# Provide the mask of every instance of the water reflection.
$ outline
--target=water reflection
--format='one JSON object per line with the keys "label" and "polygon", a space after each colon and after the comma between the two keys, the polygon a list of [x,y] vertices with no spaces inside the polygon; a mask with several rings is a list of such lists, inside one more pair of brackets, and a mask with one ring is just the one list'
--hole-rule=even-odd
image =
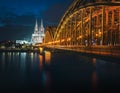
{"label": "water reflection", "polygon": [[26,53],[21,53],[20,58],[20,68],[22,73],[25,72],[25,68],[26,60]]}
{"label": "water reflection", "polygon": [[5,69],[5,60],[6,60],[5,56],[5,52],[3,52],[2,55],[2,71],[6,70]]}
{"label": "water reflection", "polygon": [[43,68],[43,55],[39,55],[39,58],[40,62],[39,60],[40,66],[40,72]]}
{"label": "water reflection", "polygon": [[34,55],[33,53],[30,53],[31,65],[32,69],[33,67]]}
{"label": "water reflection", "polygon": [[50,72],[48,68],[49,68],[48,65],[50,64],[51,58],[51,53],[49,51],[45,51],[45,54],[43,55],[39,55],[39,62],[40,66],[38,67],[40,67],[41,77],[42,86],[45,88],[45,92],[49,93],[50,91],[51,81],[51,77]]}
{"label": "water reflection", "polygon": [[16,54],[13,52],[12,55],[12,59],[15,59]]}
{"label": "water reflection", "polygon": [[50,71],[47,71],[46,73],[46,77],[45,86],[47,93],[50,93],[51,89],[50,85],[51,87],[51,80]]}
{"label": "water reflection", "polygon": [[49,65],[51,60],[51,52],[47,51],[45,51],[45,64]]}
{"label": "water reflection", "polygon": [[43,53],[43,48],[40,47],[39,49],[41,54]]}
{"label": "water reflection", "polygon": [[2,63],[6,62],[5,61],[5,52],[3,52],[2,55]]}
{"label": "water reflection", "polygon": [[96,66],[96,58],[93,58],[93,62],[92,60],[94,66]]}
{"label": "water reflection", "polygon": [[[25,88],[29,90],[42,88],[42,89],[46,91],[43,93],[49,93],[50,91],[54,91],[54,93],[58,93],[61,90],[63,91],[60,93],[63,93],[65,89],[66,90],[74,90],[74,87],[80,93],[82,89],[91,90],[92,90],[92,93],[94,93],[98,92],[98,88],[100,90],[110,88],[119,87],[120,71],[120,64],[110,62],[105,60],[101,60],[96,58],[92,58],[84,56],[84,57],[80,55],[75,55],[68,53],[52,53],[52,54],[48,51],[46,51],[44,55],[39,55],[36,53],[14,53],[10,52],[6,53],[7,52],[0,53],[0,89],[9,89],[9,87],[14,90],[15,89],[21,89]],[[58,89],[59,91],[55,91],[56,88],[56,90]],[[42,91],[38,92],[41,93],[41,92]],[[75,93],[75,92],[76,91],[72,92]],[[87,91],[83,92],[86,93],[86,92]]]}
{"label": "water reflection", "polygon": [[31,53],[30,54],[31,61],[33,61],[33,55],[35,54]]}
{"label": "water reflection", "polygon": [[10,52],[8,52],[8,60],[10,64],[11,62],[11,57],[12,53]]}
{"label": "water reflection", "polygon": [[19,51],[16,55],[16,58],[19,63],[20,54]]}
{"label": "water reflection", "polygon": [[45,89],[46,92],[44,93],[48,92],[46,93],[49,93],[51,89],[50,90],[51,82],[51,77],[50,72],[51,71],[47,70],[44,69],[41,74],[42,79],[41,77],[41,79],[42,85]]}
{"label": "water reflection", "polygon": [[[97,93],[97,78],[96,69],[93,69],[92,78],[92,84],[93,92],[96,93]],[[97,59],[95,58],[94,57],[92,62],[94,67],[96,68],[96,63]]]}

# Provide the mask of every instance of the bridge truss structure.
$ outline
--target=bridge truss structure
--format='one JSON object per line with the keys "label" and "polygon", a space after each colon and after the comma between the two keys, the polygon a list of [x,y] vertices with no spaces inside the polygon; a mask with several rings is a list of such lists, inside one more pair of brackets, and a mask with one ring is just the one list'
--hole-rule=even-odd
{"label": "bridge truss structure", "polygon": [[54,40],[49,42],[48,44],[68,46],[70,45],[74,46],[81,45],[88,46],[103,45],[107,45],[120,46],[120,0],[75,0],[65,13],[60,22],[57,28],[56,32],[54,36]]}

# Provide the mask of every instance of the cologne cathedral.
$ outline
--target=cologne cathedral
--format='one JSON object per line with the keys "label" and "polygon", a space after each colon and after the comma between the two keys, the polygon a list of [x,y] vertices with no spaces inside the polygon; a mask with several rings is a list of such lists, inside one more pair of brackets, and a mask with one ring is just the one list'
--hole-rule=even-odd
{"label": "cologne cathedral", "polygon": [[41,43],[43,42],[44,32],[45,30],[43,26],[43,21],[41,19],[41,24],[39,29],[37,21],[36,19],[35,29],[34,27],[34,34],[33,32],[31,40],[32,44]]}

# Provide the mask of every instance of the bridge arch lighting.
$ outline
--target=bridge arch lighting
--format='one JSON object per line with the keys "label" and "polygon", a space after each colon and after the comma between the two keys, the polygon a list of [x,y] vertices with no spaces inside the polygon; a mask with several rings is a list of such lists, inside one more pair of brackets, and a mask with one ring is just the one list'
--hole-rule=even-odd
{"label": "bridge arch lighting", "polygon": [[[55,41],[60,41],[56,43],[58,44],[61,45],[86,45],[90,46],[95,45],[110,45],[108,44],[115,45],[120,45],[120,0],[82,0],[75,0],[68,9],[65,13],[60,22],[56,30],[56,32],[54,38]],[[86,43],[87,40],[87,45]],[[94,45],[93,43],[94,40]]]}

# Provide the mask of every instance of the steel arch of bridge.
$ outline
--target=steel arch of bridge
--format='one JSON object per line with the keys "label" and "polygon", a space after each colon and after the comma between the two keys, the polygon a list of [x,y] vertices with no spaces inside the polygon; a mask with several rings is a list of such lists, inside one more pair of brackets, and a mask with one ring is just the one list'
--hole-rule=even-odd
{"label": "steel arch of bridge", "polygon": [[78,0],[74,2],[73,3],[66,12],[62,18],[57,28],[54,39],[54,43],[53,41],[52,44],[57,45],[69,46],[80,45],[86,46],[103,45],[120,45],[120,1],[118,0],[99,0],[95,2],[86,4],[85,5],[81,5],[82,2],[79,2],[83,0]]}

